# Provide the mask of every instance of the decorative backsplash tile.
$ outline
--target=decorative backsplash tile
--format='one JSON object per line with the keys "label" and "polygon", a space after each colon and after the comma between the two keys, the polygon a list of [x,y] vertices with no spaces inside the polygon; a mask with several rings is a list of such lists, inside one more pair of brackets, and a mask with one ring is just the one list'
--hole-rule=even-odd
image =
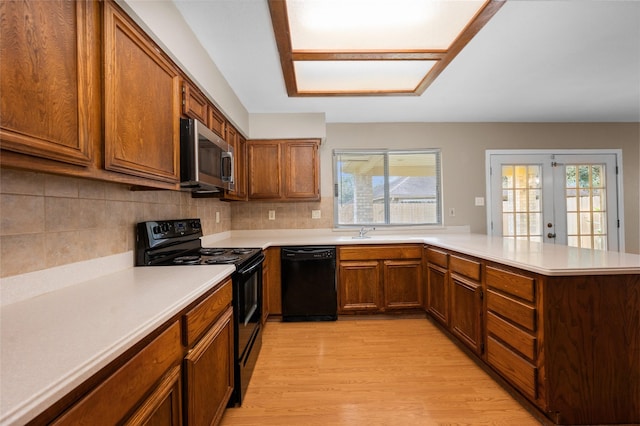
{"label": "decorative backsplash tile", "polygon": [[[134,249],[135,224],[140,221],[200,217],[205,235],[231,230],[231,207],[229,203],[211,198],[192,198],[190,194],[176,191],[130,191],[127,185],[16,170],[0,169],[0,277],[16,275],[70,263],[127,252]],[[215,212],[220,212],[220,223],[215,222]]]}
{"label": "decorative backsplash tile", "polygon": [[[225,202],[215,198],[192,198],[190,193],[174,191],[131,191],[127,185],[17,170],[0,169],[0,277],[6,277],[134,250],[135,224],[142,221],[184,218],[201,218],[204,235],[236,230],[277,229],[308,229],[331,228],[333,223],[333,198],[327,197],[315,202]],[[321,219],[312,219],[312,210],[321,210]],[[270,210],[275,211],[275,220],[269,220]],[[220,221],[216,224],[216,212],[220,212]]]}

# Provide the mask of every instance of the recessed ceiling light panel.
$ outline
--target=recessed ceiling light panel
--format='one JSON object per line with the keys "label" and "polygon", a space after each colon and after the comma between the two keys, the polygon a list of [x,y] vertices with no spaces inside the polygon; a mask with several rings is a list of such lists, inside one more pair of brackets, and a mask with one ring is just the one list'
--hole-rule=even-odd
{"label": "recessed ceiling light panel", "polygon": [[443,50],[449,48],[465,27],[487,1],[483,0],[439,0],[435,1],[415,0],[293,0],[287,2],[292,47],[294,51],[346,51],[381,50]]}
{"label": "recessed ceiling light panel", "polygon": [[451,61],[507,0],[268,0],[288,96],[368,95],[422,94]]}
{"label": "recessed ceiling light panel", "polygon": [[434,65],[435,61],[390,61],[294,61],[294,67],[297,80],[297,87],[299,92],[322,92],[329,93],[352,92],[386,92],[393,91],[398,92],[413,93],[424,77]]}

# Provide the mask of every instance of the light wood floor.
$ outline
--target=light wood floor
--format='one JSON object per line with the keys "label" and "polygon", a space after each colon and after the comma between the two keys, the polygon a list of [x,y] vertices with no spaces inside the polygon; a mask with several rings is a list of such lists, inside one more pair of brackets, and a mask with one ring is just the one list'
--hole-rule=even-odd
{"label": "light wood floor", "polygon": [[222,421],[222,425],[428,425],[444,424],[487,425],[541,425],[533,417],[433,325],[426,319],[371,319],[341,320],[334,322],[307,322],[292,323],[268,322],[264,330],[262,350],[242,407],[227,409]]}

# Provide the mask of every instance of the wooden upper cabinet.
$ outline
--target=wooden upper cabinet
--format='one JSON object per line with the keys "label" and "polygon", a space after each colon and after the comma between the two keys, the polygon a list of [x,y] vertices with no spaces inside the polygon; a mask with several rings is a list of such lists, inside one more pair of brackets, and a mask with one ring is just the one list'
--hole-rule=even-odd
{"label": "wooden upper cabinet", "polygon": [[182,111],[184,115],[198,120],[208,126],[209,111],[208,104],[208,100],[188,83],[184,82],[182,86]]}
{"label": "wooden upper cabinet", "polygon": [[105,169],[167,182],[179,182],[179,129],[181,81],[178,72],[159,50],[118,7],[110,2],[104,2],[104,95]]}
{"label": "wooden upper cabinet", "polygon": [[94,1],[54,2],[0,1],[0,14],[2,21],[0,28],[0,104],[0,137],[2,149],[72,164],[86,166],[91,163],[94,155],[92,143],[100,140],[100,86],[99,5]]}
{"label": "wooden upper cabinet", "polygon": [[280,143],[277,141],[248,141],[247,147],[248,181],[248,199],[281,199],[281,158]]}
{"label": "wooden upper cabinet", "polygon": [[284,178],[284,198],[291,199],[319,200],[319,168],[318,147],[319,143],[316,141],[292,141],[284,144],[284,155],[285,165],[284,169],[285,173]]}
{"label": "wooden upper cabinet", "polygon": [[319,157],[318,150],[320,141],[316,139],[308,140],[255,140],[247,141],[248,187],[248,199],[264,199],[288,201],[315,201],[320,199],[319,186]]}
{"label": "wooden upper cabinet", "polygon": [[226,130],[226,121],[224,115],[216,108],[210,104],[208,106],[208,125],[210,129],[211,129],[221,137],[225,138]]}
{"label": "wooden upper cabinet", "polygon": [[247,174],[246,167],[246,140],[232,125],[227,123],[225,127],[226,129],[226,141],[233,147],[234,155],[234,184],[232,188],[228,190],[226,190],[224,198],[228,200],[247,200],[247,187],[246,178]]}

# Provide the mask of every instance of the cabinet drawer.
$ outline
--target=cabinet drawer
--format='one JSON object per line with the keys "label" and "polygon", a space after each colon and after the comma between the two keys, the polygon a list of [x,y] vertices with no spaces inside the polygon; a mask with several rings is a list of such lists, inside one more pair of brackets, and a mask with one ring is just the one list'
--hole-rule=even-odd
{"label": "cabinet drawer", "polygon": [[496,369],[508,380],[521,390],[528,396],[533,399],[537,398],[537,368],[490,336],[487,339],[487,354],[489,364]]}
{"label": "cabinet drawer", "polygon": [[448,269],[448,253],[431,248],[427,248],[426,253],[427,261],[429,262]]}
{"label": "cabinet drawer", "polygon": [[516,327],[492,313],[493,312],[487,312],[487,334],[492,335],[501,340],[529,359],[531,361],[535,361],[536,357],[536,338],[528,333]]}
{"label": "cabinet drawer", "polygon": [[232,298],[232,289],[231,280],[228,279],[212,294],[184,315],[184,339],[185,345],[190,347],[212,324],[222,312],[224,312],[231,302]]}
{"label": "cabinet drawer", "polygon": [[532,302],[535,300],[535,279],[533,278],[498,269],[491,267],[487,267],[486,275],[487,285],[494,288],[525,300]]}
{"label": "cabinet drawer", "polygon": [[464,258],[452,255],[451,255],[449,260],[450,264],[450,268],[452,272],[465,276],[476,281],[480,281],[481,277],[481,264],[480,262]]}
{"label": "cabinet drawer", "polygon": [[182,357],[182,347],[180,343],[180,328],[177,321],[144,348],[113,374],[51,424],[56,425],[71,425],[94,424],[98,421],[102,424],[117,424],[133,409],[171,367],[178,364]]}
{"label": "cabinet drawer", "polygon": [[339,256],[340,260],[364,260],[387,259],[421,259],[422,255],[422,249],[419,245],[413,246],[373,246],[363,247],[361,246],[339,247]]}
{"label": "cabinet drawer", "polygon": [[514,322],[531,331],[535,331],[535,308],[516,300],[490,290],[487,290],[487,309],[496,313]]}

